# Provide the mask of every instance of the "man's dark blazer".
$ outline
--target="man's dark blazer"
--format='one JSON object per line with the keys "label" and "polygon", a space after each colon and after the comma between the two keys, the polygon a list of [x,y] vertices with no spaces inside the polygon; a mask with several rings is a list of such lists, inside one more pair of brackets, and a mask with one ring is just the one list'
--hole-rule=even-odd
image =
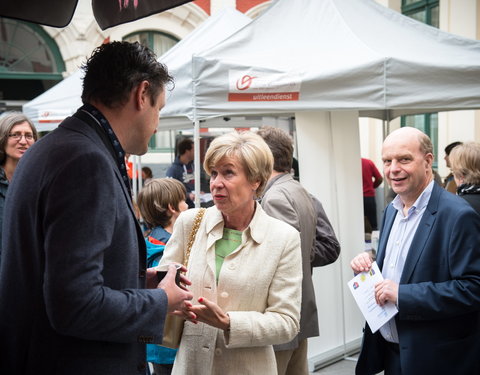
{"label": "man's dark blazer", "polygon": [[79,374],[86,375],[103,374],[145,374],[145,342],[160,343],[167,306],[167,296],[162,289],[144,290],[146,259],[144,239],[135,217],[129,194],[113,157],[93,127],[74,117],[69,117],[55,130],[32,146],[20,161],[7,195],[0,280],[0,374]]}
{"label": "man's dark blazer", "polygon": [[[402,374],[410,375],[439,374],[471,375],[480,373],[480,216],[462,199],[442,189],[438,184],[434,183],[432,194],[411,244],[400,280],[398,301],[399,309],[396,320],[399,337],[400,355]],[[357,363],[356,374],[376,374],[384,369],[384,352],[385,342],[378,330],[374,335],[366,324],[361,353]],[[381,270],[382,268],[388,239],[397,211],[391,204],[386,209],[382,225],[377,261]]]}

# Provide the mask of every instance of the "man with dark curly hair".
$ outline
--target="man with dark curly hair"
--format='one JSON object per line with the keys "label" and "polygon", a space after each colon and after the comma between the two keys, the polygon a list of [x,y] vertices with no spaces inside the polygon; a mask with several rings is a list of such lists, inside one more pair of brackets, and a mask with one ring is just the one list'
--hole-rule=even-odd
{"label": "man with dark curly hair", "polygon": [[164,106],[166,86],[172,82],[172,77],[151,51],[137,43],[115,42],[97,48],[83,67],[85,73],[82,98],[84,105],[71,117],[64,120],[57,129],[37,143],[26,153],[17,169],[6,204],[2,261],[0,275],[0,374],[143,374],[147,373],[145,343],[161,343],[166,314],[185,307],[185,301],[193,298],[191,293],[175,285],[175,270],[173,266],[159,285],[154,269],[147,269],[145,242],[134,213],[129,182],[125,166],[125,153],[140,155],[146,152],[149,139],[156,132],[160,109]]}

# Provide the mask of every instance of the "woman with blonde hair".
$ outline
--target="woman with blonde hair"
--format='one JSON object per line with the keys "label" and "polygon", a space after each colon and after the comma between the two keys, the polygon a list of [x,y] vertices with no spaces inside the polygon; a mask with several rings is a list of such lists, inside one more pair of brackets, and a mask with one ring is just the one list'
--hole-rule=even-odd
{"label": "woman with blonde hair", "polygon": [[449,159],[452,171],[457,187],[457,194],[469,202],[476,211],[480,213],[480,144],[476,142],[465,142],[467,143],[460,144],[453,148],[449,155]]}
{"label": "woman with blonde hair", "polygon": [[[143,187],[138,196],[137,203],[141,215],[147,225],[149,232],[146,238],[147,252],[147,267],[153,267],[157,266],[163,254],[165,246],[170,238],[173,228],[175,222],[180,213],[189,208],[186,202],[186,190],[184,186],[180,181],[170,178],[162,178],[160,179],[152,179]],[[153,344],[147,344],[147,361],[153,363],[154,375],[170,375],[175,358],[176,350]]]}
{"label": "woman with blonde hair", "polygon": [[[214,139],[206,153],[204,167],[210,178],[210,187],[214,205],[206,209],[191,249],[187,276],[192,282],[191,290],[195,303],[189,307],[196,317],[193,321],[186,320],[178,353],[173,369],[173,374],[250,374],[277,375],[273,345],[288,342],[298,334],[300,318],[302,267],[299,233],[291,226],[266,214],[255,199],[261,195],[272,172],[273,157],[269,148],[260,136],[250,132],[237,133],[233,132]],[[198,210],[192,209],[181,214],[176,221],[173,233],[160,263],[167,264],[171,262],[182,263],[188,237]]]}
{"label": "woman with blonde hair", "polygon": [[0,118],[0,256],[1,254],[2,230],[5,199],[9,184],[12,178],[17,165],[20,159],[32,144],[37,140],[38,136],[37,132],[33,124],[23,113],[11,111],[12,112],[5,112]]}

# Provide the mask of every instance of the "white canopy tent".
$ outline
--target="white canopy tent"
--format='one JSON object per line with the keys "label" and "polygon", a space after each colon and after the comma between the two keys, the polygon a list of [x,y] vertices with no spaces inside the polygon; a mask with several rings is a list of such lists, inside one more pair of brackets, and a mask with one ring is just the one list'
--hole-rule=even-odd
{"label": "white canopy tent", "polygon": [[342,245],[342,254],[339,262],[315,271],[314,276],[319,312],[321,337],[309,340],[309,364],[311,370],[323,363],[348,354],[360,346],[363,319],[345,285],[352,276],[348,263],[364,247],[358,116],[367,116],[387,120],[405,114],[480,108],[480,43],[446,33],[403,16],[370,0],[295,0],[277,0],[266,12],[223,42],[193,57],[193,107],[190,111],[191,96],[178,93],[179,106],[185,109],[183,115],[195,122],[198,139],[199,122],[217,117],[283,114],[294,114],[296,119],[296,133],[302,184],[323,202]]}
{"label": "white canopy tent", "polygon": [[169,71],[175,78],[175,87],[172,91],[168,93],[166,104],[160,113],[161,121],[160,126],[169,128],[182,127],[192,127],[193,107],[193,99],[194,95],[193,86],[192,57],[195,54],[207,50],[227,38],[246,25],[251,22],[251,19],[242,13],[232,8],[226,8],[221,11],[208,18],[204,23],[197,28],[158,59],[168,67]]}
{"label": "white canopy tent", "polygon": [[79,70],[74,73],[31,101],[23,105],[23,113],[31,119],[38,131],[49,131],[55,129],[63,119],[74,113],[82,104],[81,100],[83,71]]}
{"label": "white canopy tent", "polygon": [[480,101],[480,42],[452,35],[406,17],[371,0],[327,0],[319,1],[299,0],[295,1],[277,0],[265,13],[227,40],[211,49],[194,57],[195,107],[196,119],[227,115],[238,115],[319,110],[359,110],[361,116],[388,119],[405,114],[479,108]]}

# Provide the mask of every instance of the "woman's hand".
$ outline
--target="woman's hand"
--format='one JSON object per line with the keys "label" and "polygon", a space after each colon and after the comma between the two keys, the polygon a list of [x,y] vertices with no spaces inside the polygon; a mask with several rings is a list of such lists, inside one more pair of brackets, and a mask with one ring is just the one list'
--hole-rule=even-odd
{"label": "woman's hand", "polygon": [[192,305],[190,301],[184,301],[184,302],[183,306],[179,309],[174,310],[171,314],[180,317],[193,323],[197,324],[198,322],[196,314],[191,311],[191,309]]}
{"label": "woman's hand", "polygon": [[188,310],[196,315],[196,320],[226,331],[230,328],[230,319],[229,315],[222,310],[217,304],[205,298],[201,297],[197,301],[201,304],[193,305]]}

